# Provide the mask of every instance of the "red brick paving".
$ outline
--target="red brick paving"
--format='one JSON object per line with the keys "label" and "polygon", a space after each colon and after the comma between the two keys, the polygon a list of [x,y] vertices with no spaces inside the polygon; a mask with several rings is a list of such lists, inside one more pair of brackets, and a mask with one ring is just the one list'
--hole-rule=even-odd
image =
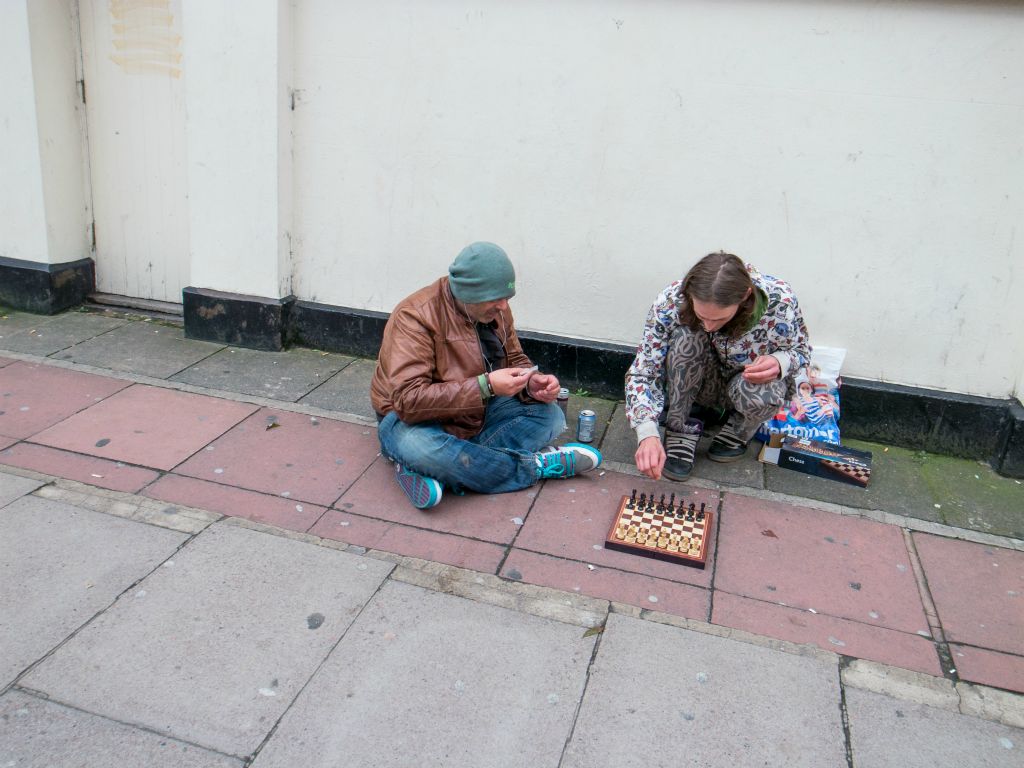
{"label": "red brick paving", "polygon": [[338,499],[375,459],[380,449],[375,430],[368,427],[263,407],[236,426],[176,469],[175,473],[213,482],[326,506]]}
{"label": "red brick paving", "polygon": [[715,536],[713,532],[708,543],[708,566],[703,570],[607,549],[603,546],[623,495],[630,495],[632,488],[637,487],[639,492],[677,494],[677,500],[684,495],[699,505],[702,501],[713,511],[717,506],[718,492],[669,483],[656,483],[612,472],[586,474],[582,477],[546,481],[515,543],[516,548],[663,579],[709,587],[714,566]]}
{"label": "red brick paving", "polygon": [[170,474],[165,476],[144,491],[144,495],[160,500],[243,518],[289,530],[306,532],[325,511],[325,507],[275,496],[271,496],[228,486]]}
{"label": "red brick paving", "polygon": [[130,382],[43,365],[21,362],[13,362],[0,370],[0,435],[9,438],[27,438],[87,408],[129,386]]}
{"label": "red brick paving", "polygon": [[948,640],[1024,656],[1024,552],[916,533],[913,538],[926,574],[929,588],[941,623]]}
{"label": "red brick paving", "polygon": [[833,652],[883,663],[938,676],[942,674],[937,653],[931,639],[901,632],[800,609],[742,597],[715,590],[712,623],[799,643],[809,643]]}
{"label": "red brick paving", "polygon": [[708,621],[710,591],[702,588],[615,569],[513,549],[503,565],[500,575],[511,580],[582,594],[703,621]]}
{"label": "red brick paving", "polygon": [[1020,692],[1024,692],[1024,657],[983,649],[951,644],[950,648],[957,675],[963,680]]}
{"label": "red brick paving", "polygon": [[119,462],[82,455],[43,446],[22,442],[0,453],[0,464],[15,466],[65,478],[112,490],[135,494],[159,477],[159,473],[148,469],[130,466]]}
{"label": "red brick paving", "polygon": [[364,517],[335,510],[329,510],[309,532],[315,535],[364,547],[368,549],[378,549],[400,555],[418,558],[488,573],[495,573],[506,549],[498,545],[457,536]]}
{"label": "red brick paving", "polygon": [[723,506],[715,588],[734,594],[778,603],[867,624],[873,624],[912,634],[929,629],[911,562],[900,528],[859,518],[726,493]]}
{"label": "red brick paving", "polygon": [[32,441],[53,447],[158,469],[169,470],[200,449],[253,411],[255,406],[217,398],[143,385],[134,385],[32,437]]}
{"label": "red brick paving", "polygon": [[520,525],[514,521],[518,518],[521,523],[527,515],[537,493],[536,487],[515,493],[488,495],[469,493],[460,497],[446,490],[439,505],[426,511],[414,508],[394,478],[396,465],[379,456],[370,467],[345,493],[334,506],[344,512],[351,512],[359,515],[502,544],[509,544],[519,531]]}

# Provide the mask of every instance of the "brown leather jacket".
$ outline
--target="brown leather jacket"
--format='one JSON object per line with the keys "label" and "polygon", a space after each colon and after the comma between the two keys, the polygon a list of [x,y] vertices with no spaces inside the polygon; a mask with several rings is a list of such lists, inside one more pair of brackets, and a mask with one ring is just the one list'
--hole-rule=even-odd
{"label": "brown leather jacket", "polygon": [[[452,297],[446,276],[399,302],[387,322],[375,372],[371,384],[371,403],[380,416],[395,410],[402,421],[412,423],[438,420],[447,432],[464,439],[477,435],[482,427],[485,407],[476,377],[486,371],[484,357],[474,323]],[[517,367],[533,365],[522,349],[514,328],[512,314],[506,310],[497,320],[497,333],[504,343],[506,358],[501,367]]]}

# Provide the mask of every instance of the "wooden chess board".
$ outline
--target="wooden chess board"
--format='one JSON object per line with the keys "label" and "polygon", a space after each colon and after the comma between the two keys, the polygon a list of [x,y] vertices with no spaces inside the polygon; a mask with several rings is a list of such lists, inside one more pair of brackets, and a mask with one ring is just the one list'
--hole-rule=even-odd
{"label": "wooden chess board", "polygon": [[623,496],[605,542],[605,548],[683,564],[703,569],[708,555],[708,538],[713,526],[713,514],[702,502],[697,509],[694,504],[675,503],[674,494],[667,503],[663,494],[659,500],[641,493],[638,499],[635,489],[631,496]]}
{"label": "wooden chess board", "polygon": [[863,487],[867,486],[871,476],[871,468],[858,464],[827,459],[822,459],[819,464],[820,468],[829,473],[839,475],[847,479],[850,483]]}

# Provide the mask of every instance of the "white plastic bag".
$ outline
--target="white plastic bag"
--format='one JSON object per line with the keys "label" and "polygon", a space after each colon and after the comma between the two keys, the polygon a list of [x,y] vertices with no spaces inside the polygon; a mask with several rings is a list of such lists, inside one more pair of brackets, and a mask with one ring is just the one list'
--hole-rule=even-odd
{"label": "white plastic bag", "polygon": [[779,433],[839,444],[840,440],[839,418],[840,414],[840,403],[841,367],[846,355],[846,349],[824,347],[812,347],[811,366],[800,370],[795,379],[797,391],[792,400],[779,410],[774,417],[761,425],[756,437],[766,443],[771,435]]}

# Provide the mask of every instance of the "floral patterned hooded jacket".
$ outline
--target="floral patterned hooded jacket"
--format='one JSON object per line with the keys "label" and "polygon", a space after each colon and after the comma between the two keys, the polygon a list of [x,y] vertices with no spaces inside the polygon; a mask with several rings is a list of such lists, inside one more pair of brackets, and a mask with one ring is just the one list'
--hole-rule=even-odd
{"label": "floral patterned hooded jacket", "polygon": [[[708,334],[714,353],[726,376],[737,373],[759,356],[772,354],[779,360],[782,377],[787,382],[787,397],[791,398],[795,392],[794,378],[799,370],[809,365],[811,353],[807,329],[796,298],[789,284],[772,276],[762,274],[750,264],[745,264],[755,287],[768,299],[765,311],[752,327],[735,339],[719,331]],[[667,286],[658,296],[648,314],[636,356],[626,375],[625,393],[627,417],[639,440],[657,433],[657,425],[665,405],[665,363],[672,333],[681,326],[680,309],[686,300],[682,292],[682,279]]]}

